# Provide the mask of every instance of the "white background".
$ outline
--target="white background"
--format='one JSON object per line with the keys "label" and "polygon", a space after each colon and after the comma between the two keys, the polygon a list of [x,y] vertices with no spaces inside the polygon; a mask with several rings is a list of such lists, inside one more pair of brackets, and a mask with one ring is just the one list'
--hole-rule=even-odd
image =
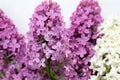
{"label": "white background", "polygon": [[[32,15],[36,6],[40,4],[41,4],[42,1],[45,1],[43,0],[0,0],[0,7],[5,13],[9,18],[11,18],[18,29],[19,32],[25,35],[26,33],[29,29],[29,24],[28,26],[29,20],[29,19]],[[120,0],[98,0],[100,5],[102,8],[102,14],[105,19],[106,17],[116,15],[120,16]],[[69,19],[73,12],[73,10],[74,12],[76,8],[80,1],[81,0],[52,0],[59,3],[61,7],[62,15],[64,16],[64,20],[66,23],[66,27],[68,28],[70,24],[70,20]]]}

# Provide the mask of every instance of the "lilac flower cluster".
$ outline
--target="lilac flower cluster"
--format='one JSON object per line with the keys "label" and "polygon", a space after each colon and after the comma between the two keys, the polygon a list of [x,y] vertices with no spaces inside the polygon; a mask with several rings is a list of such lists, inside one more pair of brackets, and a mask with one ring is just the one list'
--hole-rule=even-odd
{"label": "lilac flower cluster", "polygon": [[67,32],[64,27],[65,25],[64,21],[63,23],[63,18],[61,15],[60,8],[58,4],[54,2],[50,3],[46,2],[42,2],[42,4],[38,5],[36,8],[34,13],[30,19],[30,30],[27,35],[28,41],[28,46],[27,44],[28,49],[27,56],[27,68],[33,72],[35,73],[33,74],[38,74],[37,79],[28,79],[31,80],[64,80],[64,75],[63,73],[64,69],[63,65],[67,62],[68,50],[68,41],[69,43],[67,36]]}
{"label": "lilac flower cluster", "polygon": [[91,0],[82,0],[78,6],[76,10],[71,17],[71,26],[69,30],[68,30],[70,41],[69,39],[69,44],[71,45],[69,45],[71,52],[71,54],[69,56],[69,61],[67,65],[66,63],[65,70],[66,68],[65,73],[67,77],[65,78],[68,80],[87,80],[89,79],[91,74],[91,70],[89,69],[90,63],[91,62],[89,62],[91,58],[94,54],[95,52],[93,48],[95,46],[97,37],[98,37],[97,34],[97,29],[100,24],[103,20],[100,14],[101,10],[100,6],[99,6],[97,1]]}
{"label": "lilac flower cluster", "polygon": [[16,30],[15,26],[12,21],[8,18],[7,17],[1,9],[0,10],[0,80],[20,80],[15,78],[18,76],[19,72],[23,65],[24,61],[25,52],[26,46],[24,40],[24,36],[20,34],[18,34],[17,29]]}

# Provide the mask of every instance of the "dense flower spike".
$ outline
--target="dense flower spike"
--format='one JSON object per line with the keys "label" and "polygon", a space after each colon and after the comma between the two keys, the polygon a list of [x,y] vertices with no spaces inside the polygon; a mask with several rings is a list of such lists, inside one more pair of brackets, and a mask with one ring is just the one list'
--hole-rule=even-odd
{"label": "dense flower spike", "polygon": [[[66,62],[68,53],[67,54],[68,39],[66,35],[67,35],[67,33],[64,28],[65,24],[63,21],[63,17],[61,15],[60,8],[58,4],[54,2],[51,2],[49,3],[45,1],[46,2],[42,2],[42,4],[38,5],[35,10],[34,14],[32,16],[30,24],[30,31],[28,33],[28,48],[27,65],[28,69],[32,70],[33,71],[37,74],[39,73],[39,76],[37,77],[44,77],[40,79],[43,80],[49,80],[47,79],[54,80],[58,80],[62,78],[63,78],[63,66]],[[35,79],[28,79],[31,80],[37,80]]]}
{"label": "dense flower spike", "polygon": [[65,73],[67,77],[66,79],[69,80],[88,80],[90,77],[91,72],[89,68],[89,62],[91,58],[94,54],[94,52],[95,52],[93,48],[96,43],[97,35],[97,29],[100,24],[103,20],[100,14],[101,10],[100,6],[99,6],[97,1],[91,0],[82,0],[78,6],[76,10],[73,14],[71,18],[71,26],[69,30],[68,30],[70,37],[69,35],[70,40],[69,43],[70,41],[70,46],[71,54],[69,56],[70,59],[69,62],[70,63],[65,66],[66,70]]}
{"label": "dense flower spike", "polygon": [[24,60],[25,53],[25,49],[24,36],[20,34],[18,34],[17,29],[16,30],[15,26],[11,20],[5,16],[2,10],[0,10],[0,80],[18,80],[20,79],[15,79],[17,75],[19,72],[19,71],[22,67]]}
{"label": "dense flower spike", "polygon": [[91,76],[91,80],[119,80],[120,78],[120,21],[116,18],[111,18],[109,19],[108,19],[103,23],[101,27],[99,27],[100,34],[103,34],[103,37],[98,39],[97,41],[97,45],[93,48],[95,48],[96,53],[91,60],[91,65],[90,67],[93,71],[93,75]]}

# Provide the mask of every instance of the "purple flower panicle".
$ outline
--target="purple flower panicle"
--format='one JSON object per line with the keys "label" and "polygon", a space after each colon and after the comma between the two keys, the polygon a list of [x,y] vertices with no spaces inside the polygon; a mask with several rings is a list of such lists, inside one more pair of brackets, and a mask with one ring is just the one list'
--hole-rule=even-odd
{"label": "purple flower panicle", "polygon": [[18,80],[20,79],[15,79],[16,77],[19,73],[20,69],[21,69],[23,64],[24,64],[24,60],[26,45],[24,41],[24,36],[18,33],[16,28],[12,21],[6,16],[2,10],[0,10],[0,80],[2,79],[3,80]]}
{"label": "purple flower panicle", "polygon": [[65,66],[66,70],[65,69],[66,79],[69,80],[87,80],[89,79],[91,74],[91,70],[89,69],[90,63],[91,62],[89,62],[91,58],[94,54],[95,52],[93,48],[95,46],[97,37],[98,37],[97,34],[98,33],[97,30],[98,27],[103,20],[100,14],[101,10],[100,6],[99,6],[97,1],[91,0],[82,0],[79,5],[78,5],[76,10],[72,15],[70,19],[71,19],[71,25],[68,31],[70,40],[69,41],[70,45],[71,55],[69,55],[69,61],[67,65]]}
{"label": "purple flower panicle", "polygon": [[[36,8],[34,13],[30,19],[30,31],[28,33],[28,37],[27,35],[28,41],[28,46],[27,44],[28,49],[27,56],[27,65],[28,69],[30,69],[40,75],[37,77],[41,77],[41,80],[49,80],[47,79],[54,80],[58,80],[64,78],[63,73],[64,69],[63,66],[66,62],[68,54],[67,48],[68,46],[68,42],[67,33],[64,28],[65,24],[63,21],[63,17],[61,16],[60,7],[56,2],[49,3],[45,1],[46,2],[42,2],[42,4],[38,5]],[[34,79],[30,79],[28,80],[32,80]]]}

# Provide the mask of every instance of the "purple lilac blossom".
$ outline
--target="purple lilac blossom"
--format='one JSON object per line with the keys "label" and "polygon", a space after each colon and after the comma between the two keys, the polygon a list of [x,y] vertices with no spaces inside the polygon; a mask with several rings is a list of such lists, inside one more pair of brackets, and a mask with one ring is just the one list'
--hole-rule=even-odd
{"label": "purple lilac blossom", "polygon": [[24,60],[26,45],[24,41],[24,36],[22,34],[18,34],[17,30],[15,26],[11,20],[7,17],[1,9],[0,10],[0,80],[21,80],[19,79],[14,79],[18,76],[19,72],[21,69],[24,63]]}
{"label": "purple lilac blossom", "polygon": [[70,19],[71,19],[71,25],[69,29],[68,28],[69,37],[70,41],[69,39],[71,54],[69,56],[69,60],[68,64],[66,64],[65,68],[66,80],[87,80],[89,79],[91,74],[91,70],[89,69],[90,63],[91,62],[89,62],[91,58],[94,54],[95,52],[93,48],[96,44],[96,40],[98,36],[97,35],[98,32],[97,31],[98,26],[103,22],[103,20],[100,14],[101,10],[101,9],[97,1],[93,0],[82,0],[79,5],[78,5],[76,10],[72,15]]}
{"label": "purple lilac blossom", "polygon": [[[34,13],[30,19],[30,29],[27,35],[28,41],[28,46],[27,44],[28,49],[27,56],[27,68],[32,71],[37,72],[35,73],[39,75],[37,76],[42,78],[39,80],[63,80],[64,76],[63,72],[64,70],[64,68],[63,67],[66,62],[69,50],[68,52],[67,48],[68,50],[68,44],[67,31],[65,31],[65,27],[64,29],[65,24],[63,21],[63,17],[61,16],[60,7],[57,3],[54,2],[48,3],[46,0],[36,7],[36,8]],[[37,80],[35,79],[28,79],[31,80]]]}

